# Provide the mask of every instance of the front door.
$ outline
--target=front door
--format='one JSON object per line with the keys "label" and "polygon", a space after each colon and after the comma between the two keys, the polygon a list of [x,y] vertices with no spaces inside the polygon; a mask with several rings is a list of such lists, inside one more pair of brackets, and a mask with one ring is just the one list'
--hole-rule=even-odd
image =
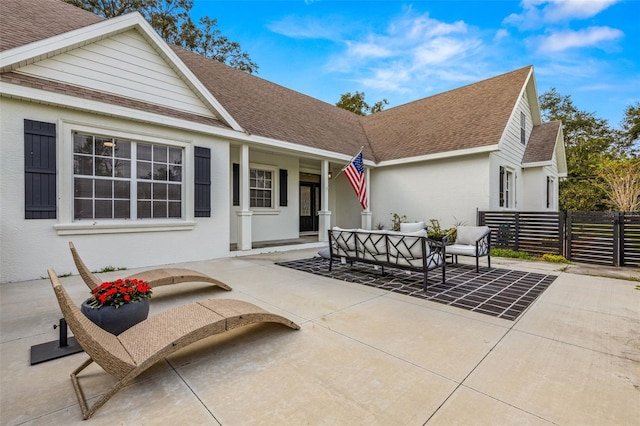
{"label": "front door", "polygon": [[319,218],[318,214],[320,203],[320,187],[319,183],[309,182],[300,182],[300,232],[317,232],[318,228]]}

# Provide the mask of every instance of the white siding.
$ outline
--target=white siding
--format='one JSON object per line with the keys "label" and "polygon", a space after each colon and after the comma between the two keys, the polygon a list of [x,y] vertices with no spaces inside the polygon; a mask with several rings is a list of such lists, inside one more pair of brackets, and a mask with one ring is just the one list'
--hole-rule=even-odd
{"label": "white siding", "polygon": [[[4,98],[0,98],[0,108],[3,112],[0,116],[0,169],[2,173],[0,196],[2,212],[0,221],[0,282],[27,280],[45,276],[47,267],[52,267],[60,274],[77,273],[68,248],[68,241],[73,241],[89,267],[95,270],[108,266],[132,268],[208,259],[229,256],[229,197],[226,189],[229,185],[229,146],[227,142],[208,136],[165,128],[151,127],[118,119],[97,116],[93,114],[61,109]],[[154,136],[211,149],[212,160],[211,218],[194,218],[195,227],[182,230],[144,232],[109,233],[88,231],[81,235],[59,235],[54,226],[61,223],[61,211],[73,204],[73,189],[60,186],[72,171],[73,161],[62,154],[71,142],[71,134],[61,134],[60,120],[67,122],[90,123],[97,127],[137,133],[146,137]],[[24,147],[23,122],[24,118],[56,124],[59,137],[57,141],[58,161],[58,219],[24,220]],[[193,191],[193,155],[185,156],[185,191]],[[183,209],[193,211],[193,197],[190,203],[184,204]]]}
{"label": "white siding", "polygon": [[489,208],[489,184],[490,180],[488,154],[481,154],[472,156],[445,160],[440,160],[401,166],[392,166],[373,170],[371,174],[371,203],[373,214],[372,222],[374,226],[381,223],[390,230],[392,213],[406,215],[408,221],[418,221],[423,220],[428,224],[430,219],[438,219],[443,227],[448,227],[462,223],[469,225],[476,225],[476,210],[485,210]]}
{"label": "white siding", "polygon": [[136,30],[128,31],[35,63],[19,69],[18,72],[29,75],[95,90],[208,117],[214,117],[213,113],[168,64]]}
{"label": "white siding", "polygon": [[515,183],[515,197],[516,205],[509,209],[515,209],[522,210],[525,203],[524,199],[530,196],[524,185],[524,179],[522,165],[522,161],[527,144],[521,144],[521,113],[525,114],[525,140],[528,141],[532,131],[533,127],[530,104],[526,90],[519,100],[512,116],[507,125],[502,139],[499,144],[500,150],[491,155],[491,193],[490,208],[493,210],[504,209],[499,204],[500,175],[499,174],[500,166],[507,168],[514,173]]}

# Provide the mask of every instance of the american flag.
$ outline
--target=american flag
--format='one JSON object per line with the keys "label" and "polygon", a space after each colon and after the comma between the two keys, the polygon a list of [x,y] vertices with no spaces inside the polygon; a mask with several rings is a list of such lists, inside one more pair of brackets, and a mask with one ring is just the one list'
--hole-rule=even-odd
{"label": "american flag", "polygon": [[358,199],[363,209],[367,210],[368,202],[365,180],[364,167],[362,155],[360,151],[344,169],[344,172],[351,185],[356,193]]}

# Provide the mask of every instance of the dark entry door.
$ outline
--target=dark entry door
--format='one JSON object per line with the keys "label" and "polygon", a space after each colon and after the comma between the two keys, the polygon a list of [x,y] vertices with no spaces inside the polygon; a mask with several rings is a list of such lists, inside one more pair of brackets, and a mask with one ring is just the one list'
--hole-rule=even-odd
{"label": "dark entry door", "polygon": [[318,214],[320,203],[320,186],[318,183],[306,182],[300,182],[300,232],[309,232],[318,231],[318,223],[319,219]]}

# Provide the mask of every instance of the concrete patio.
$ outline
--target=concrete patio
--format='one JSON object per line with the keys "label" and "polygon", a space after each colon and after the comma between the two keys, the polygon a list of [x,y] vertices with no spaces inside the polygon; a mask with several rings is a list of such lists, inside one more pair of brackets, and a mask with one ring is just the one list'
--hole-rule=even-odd
{"label": "concrete patio", "polygon": [[[562,265],[492,259],[492,266],[559,274],[558,279],[514,322],[353,283],[342,282],[279,266],[273,262],[314,256],[316,248],[285,252],[180,264],[212,275],[234,287],[229,293],[198,282],[158,288],[151,301],[151,314],[179,304],[206,298],[233,298],[249,301],[297,322],[302,328],[298,332],[278,325],[257,325],[209,338],[175,354],[155,366],[117,394],[89,420],[84,423],[68,374],[87,358],[84,352],[33,366],[29,364],[30,346],[58,339],[58,330],[53,330],[61,315],[48,279],[0,285],[1,329],[0,424],[5,425],[141,424],[224,425],[503,425],[514,424],[607,425],[633,425],[640,419],[640,293],[637,281],[585,275],[584,270],[574,265],[561,272]],[[94,364],[85,371],[83,384],[91,401],[115,381]],[[77,304],[88,297],[88,291],[77,274],[61,280]],[[637,269],[617,270],[611,273],[640,277]],[[100,274],[102,279],[116,278],[123,273]],[[591,273],[604,275],[607,268],[598,268]]]}

